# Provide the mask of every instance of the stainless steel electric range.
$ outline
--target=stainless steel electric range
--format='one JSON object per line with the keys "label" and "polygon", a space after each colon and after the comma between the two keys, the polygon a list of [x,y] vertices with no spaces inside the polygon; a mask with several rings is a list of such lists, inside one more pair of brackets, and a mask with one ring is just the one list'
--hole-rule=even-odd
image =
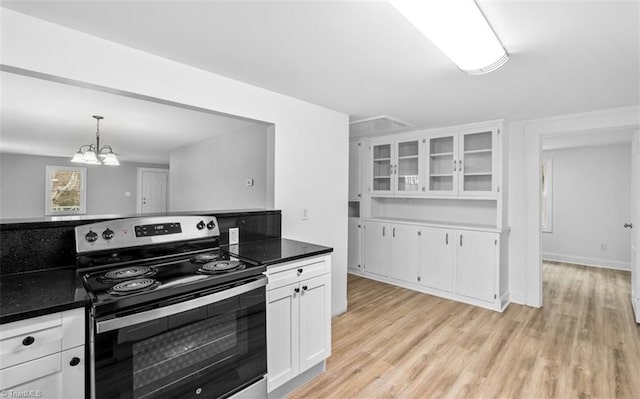
{"label": "stainless steel electric range", "polygon": [[197,398],[266,397],[266,328],[265,267],[229,256],[219,250],[219,227],[214,216],[177,216],[121,219],[79,226],[75,228],[78,273],[92,301],[90,312],[90,357],[91,395],[95,398],[143,398],[192,397]]}

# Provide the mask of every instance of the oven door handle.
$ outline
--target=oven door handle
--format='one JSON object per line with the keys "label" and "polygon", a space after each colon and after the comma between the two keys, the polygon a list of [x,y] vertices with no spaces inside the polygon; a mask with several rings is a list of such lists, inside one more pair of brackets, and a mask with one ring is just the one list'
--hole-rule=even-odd
{"label": "oven door handle", "polygon": [[106,332],[150,321],[176,314],[214,303],[266,286],[267,282],[267,278],[263,277],[258,280],[239,286],[194,299],[179,303],[143,312],[97,322],[96,327],[97,334]]}

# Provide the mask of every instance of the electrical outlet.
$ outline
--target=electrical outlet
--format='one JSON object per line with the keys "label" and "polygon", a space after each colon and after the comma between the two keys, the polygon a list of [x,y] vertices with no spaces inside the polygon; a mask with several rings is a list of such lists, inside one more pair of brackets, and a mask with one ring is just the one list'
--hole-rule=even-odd
{"label": "electrical outlet", "polygon": [[601,251],[606,251],[607,249],[607,244],[605,243],[601,243],[600,248]]}
{"label": "electrical outlet", "polygon": [[229,243],[230,245],[239,243],[239,228],[230,228],[229,231]]}

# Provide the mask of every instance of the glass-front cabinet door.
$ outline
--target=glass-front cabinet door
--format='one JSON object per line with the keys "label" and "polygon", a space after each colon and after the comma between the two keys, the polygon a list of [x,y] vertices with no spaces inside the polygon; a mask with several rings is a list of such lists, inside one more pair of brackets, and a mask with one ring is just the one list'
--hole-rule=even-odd
{"label": "glass-front cabinet door", "polygon": [[396,163],[394,167],[395,183],[396,193],[411,194],[417,194],[421,192],[422,183],[420,173],[421,146],[419,139],[405,141],[397,141],[396,146],[396,152],[397,156]]}
{"label": "glass-front cabinet door", "polygon": [[392,151],[393,147],[392,142],[386,142],[382,143],[372,143],[371,147],[372,173],[371,192],[381,194],[389,194],[393,192],[392,182],[393,164],[393,156]]}
{"label": "glass-front cabinet door", "polygon": [[484,131],[464,132],[460,132],[460,143],[458,161],[458,167],[460,179],[460,193],[477,194],[475,195],[495,193],[496,181],[495,171],[496,165],[496,130],[488,129]]}
{"label": "glass-front cabinet door", "polygon": [[457,161],[456,157],[457,153],[457,136],[454,132],[449,134],[427,137],[427,177],[426,191],[431,193],[452,194],[457,191],[457,185],[458,181],[456,177],[457,171]]}

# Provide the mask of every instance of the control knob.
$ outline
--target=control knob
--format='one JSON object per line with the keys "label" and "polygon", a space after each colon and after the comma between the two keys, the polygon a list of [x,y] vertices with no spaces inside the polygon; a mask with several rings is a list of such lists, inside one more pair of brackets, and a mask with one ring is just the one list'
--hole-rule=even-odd
{"label": "control knob", "polygon": [[85,235],[85,239],[89,242],[95,242],[98,238],[98,234],[91,230]]}
{"label": "control knob", "polygon": [[201,220],[196,226],[198,230],[201,230],[205,228],[205,224],[204,221]]}
{"label": "control knob", "polygon": [[206,228],[210,230],[214,229],[215,225],[216,224],[212,221],[210,221],[206,226],[208,227]]}
{"label": "control knob", "polygon": [[105,240],[109,240],[113,238],[114,236],[114,231],[109,228],[107,228],[102,232],[102,236]]}

